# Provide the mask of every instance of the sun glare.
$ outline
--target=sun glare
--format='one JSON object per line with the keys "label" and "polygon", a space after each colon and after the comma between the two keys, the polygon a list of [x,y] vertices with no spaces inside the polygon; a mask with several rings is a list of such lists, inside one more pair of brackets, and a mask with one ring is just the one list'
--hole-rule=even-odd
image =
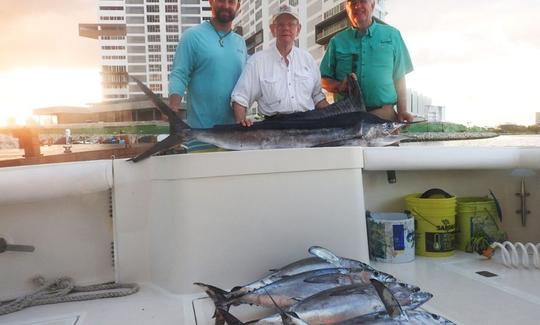
{"label": "sun glare", "polygon": [[16,125],[24,125],[32,116],[32,109],[55,106],[83,106],[88,103],[101,101],[100,73],[95,69],[64,69],[34,68],[32,69],[22,69],[0,72],[0,126],[7,126],[9,121],[16,121]]}

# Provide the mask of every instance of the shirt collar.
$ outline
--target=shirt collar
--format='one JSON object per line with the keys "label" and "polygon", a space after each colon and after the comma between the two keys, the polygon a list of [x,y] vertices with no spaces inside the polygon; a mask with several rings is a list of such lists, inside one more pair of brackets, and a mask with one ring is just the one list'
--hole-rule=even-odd
{"label": "shirt collar", "polygon": [[[272,48],[272,54],[275,59],[281,62],[282,59],[283,61],[283,58],[278,49],[277,50],[277,46],[274,42],[273,50]],[[287,56],[287,58],[289,61],[290,62],[293,60],[295,51],[296,51],[296,46],[293,46],[292,49]]]}
{"label": "shirt collar", "polygon": [[[374,30],[375,30],[378,23],[373,19],[372,23],[368,28],[366,31],[365,36],[372,37]],[[352,26],[348,27],[353,34],[353,35],[358,38],[363,36],[365,35],[361,35],[359,31],[355,28]]]}

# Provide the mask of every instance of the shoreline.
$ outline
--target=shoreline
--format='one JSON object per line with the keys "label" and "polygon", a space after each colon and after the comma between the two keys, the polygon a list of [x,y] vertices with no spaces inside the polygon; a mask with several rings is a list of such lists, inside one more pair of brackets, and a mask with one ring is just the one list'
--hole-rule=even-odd
{"label": "shoreline", "polygon": [[464,140],[483,139],[498,137],[499,134],[492,132],[417,132],[413,133],[403,133],[401,134],[410,138],[400,141],[403,142],[416,142],[439,141]]}

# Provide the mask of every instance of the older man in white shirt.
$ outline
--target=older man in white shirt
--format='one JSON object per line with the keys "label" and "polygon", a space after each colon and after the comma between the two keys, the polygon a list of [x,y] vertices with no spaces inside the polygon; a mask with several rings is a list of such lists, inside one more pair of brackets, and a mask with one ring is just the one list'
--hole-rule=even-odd
{"label": "older man in white shirt", "polygon": [[253,122],[246,118],[246,110],[257,100],[259,112],[268,117],[280,114],[288,114],[322,108],[329,106],[320,84],[320,71],[312,56],[306,51],[294,46],[294,42],[300,31],[301,27],[299,23],[298,14],[295,8],[287,5],[281,5],[272,18],[270,28],[273,35],[276,39],[275,45],[263,51],[255,53],[248,61],[231,95],[236,122],[249,127]]}

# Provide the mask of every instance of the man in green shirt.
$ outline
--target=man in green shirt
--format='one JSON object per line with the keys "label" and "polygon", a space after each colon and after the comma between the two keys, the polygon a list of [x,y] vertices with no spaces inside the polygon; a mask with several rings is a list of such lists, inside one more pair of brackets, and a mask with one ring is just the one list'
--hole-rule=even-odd
{"label": "man in green shirt", "polygon": [[[322,79],[321,84],[324,89],[338,95],[345,92],[347,88],[347,75],[352,72],[356,74],[363,93],[366,106],[369,112],[386,119],[412,122],[413,116],[407,111],[406,102],[406,84],[405,75],[414,69],[407,49],[399,31],[393,27],[375,22],[372,16],[375,5],[375,0],[345,0],[347,15],[352,26],[334,36],[330,41],[320,67]],[[393,107],[397,105],[397,114]]]}

